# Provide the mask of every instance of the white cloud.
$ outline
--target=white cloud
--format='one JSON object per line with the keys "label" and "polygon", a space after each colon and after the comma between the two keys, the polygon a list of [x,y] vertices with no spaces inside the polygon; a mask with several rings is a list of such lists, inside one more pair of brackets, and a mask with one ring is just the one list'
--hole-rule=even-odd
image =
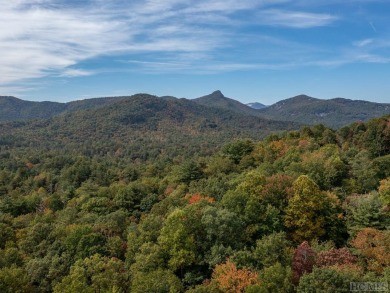
{"label": "white cloud", "polygon": [[309,28],[323,26],[328,25],[332,23],[338,19],[337,17],[329,14],[317,13],[312,13],[297,11],[278,10],[274,9],[270,9],[259,12],[258,16],[258,20],[260,23],[275,26],[279,26],[295,28]]}
{"label": "white cloud", "polygon": [[68,68],[63,71],[60,76],[65,77],[74,77],[87,76],[95,74],[97,72],[85,70],[80,69],[76,69]]}
{"label": "white cloud", "polygon": [[354,46],[361,47],[366,47],[366,46],[371,44],[375,41],[372,39],[365,39],[363,40],[357,41],[353,43]]}
{"label": "white cloud", "polygon": [[[151,71],[172,71],[188,70],[216,72],[240,70],[290,68],[298,57],[304,55],[303,63],[308,62],[311,48],[287,44],[278,38],[262,38],[261,33],[256,32],[258,51],[264,58],[259,58],[254,54],[256,60],[250,61],[243,52],[242,60],[229,60],[230,56],[223,55],[225,48],[240,47],[240,41],[244,39],[241,29],[247,26],[278,26],[299,29],[303,29],[330,25],[340,18],[328,13],[318,13],[299,11],[305,7],[296,7],[292,0],[247,0],[243,1],[229,0],[141,0],[133,1],[117,0],[113,1],[91,0],[70,4],[65,0],[0,0],[1,18],[4,27],[0,31],[0,85],[9,88],[27,80],[50,76],[66,78],[91,75],[108,69],[100,68],[92,70],[83,67],[81,63],[99,56],[126,55],[126,59],[133,58],[132,65]],[[368,39],[354,45],[363,47],[369,44]],[[243,49],[253,41],[246,41],[242,43]],[[123,56],[115,59],[124,59]]]}
{"label": "white cloud", "polygon": [[26,79],[42,77],[54,73],[70,71],[69,67],[89,58],[105,53],[112,53],[121,49],[122,44],[128,37],[128,32],[121,27],[119,23],[105,17],[94,11],[83,11],[76,9],[59,8],[48,6],[51,1],[28,1],[18,0],[2,7],[2,22],[7,28],[0,30],[0,64],[2,71],[0,78],[0,84],[10,83]]}

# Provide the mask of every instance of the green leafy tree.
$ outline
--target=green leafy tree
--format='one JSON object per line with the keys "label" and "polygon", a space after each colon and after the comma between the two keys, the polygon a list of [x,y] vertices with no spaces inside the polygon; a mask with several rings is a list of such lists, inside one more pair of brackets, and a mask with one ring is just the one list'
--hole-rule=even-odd
{"label": "green leafy tree", "polygon": [[0,292],[11,293],[27,293],[32,292],[33,288],[29,283],[27,275],[25,271],[21,268],[19,268],[14,265],[13,266],[0,269]]}
{"label": "green leafy tree", "polygon": [[285,293],[294,292],[292,282],[292,272],[290,266],[285,266],[277,262],[269,267],[263,269],[259,274],[260,284],[253,286],[249,286],[246,291],[248,293],[266,293],[270,292],[277,293]]}
{"label": "green leafy tree", "polygon": [[380,186],[378,190],[379,192],[380,197],[384,205],[390,208],[390,177],[388,177],[380,182]]}
{"label": "green leafy tree", "polygon": [[177,293],[182,291],[182,285],[179,278],[170,271],[168,270],[158,269],[158,270],[150,272],[145,273],[141,272],[136,273],[133,277],[131,287],[131,293],[142,293],[146,292],[155,293]]}
{"label": "green leafy tree", "polygon": [[[239,248],[242,244],[243,234],[242,236],[243,222],[235,214],[228,210],[219,208],[212,206],[206,201],[199,201],[182,209],[178,209],[171,213],[165,222],[158,240],[159,243],[163,249],[169,256],[169,265],[172,270],[182,269],[186,266],[195,265],[208,266],[217,260],[215,259],[226,255],[224,254],[231,249]],[[218,252],[221,253],[218,257]]]}
{"label": "green leafy tree", "polygon": [[193,161],[185,161],[179,168],[177,172],[177,180],[179,183],[183,183],[188,184],[193,181],[195,181],[201,179],[203,175],[203,172],[201,167],[197,162]]}
{"label": "green leafy tree", "polygon": [[325,189],[329,189],[333,187],[338,186],[342,183],[342,180],[345,176],[347,171],[347,167],[344,163],[341,158],[339,149],[337,145],[334,144],[330,145],[326,145],[319,149],[309,153],[305,153],[302,163],[302,171],[306,174],[322,188]]}
{"label": "green leafy tree", "polygon": [[151,272],[159,269],[160,268],[165,268],[165,264],[164,253],[162,249],[159,245],[150,242],[146,242],[141,246],[139,250],[136,254],[134,259],[135,263],[131,266],[131,270],[134,274],[138,272]]}
{"label": "green leafy tree", "polygon": [[164,224],[159,238],[159,242],[162,247],[169,255],[169,267],[175,270],[191,264],[195,261],[197,249],[195,241],[194,232],[191,226],[196,225],[199,219],[193,218],[189,214],[182,210],[178,209],[170,214]]}
{"label": "green leafy tree", "polygon": [[254,267],[258,270],[274,265],[275,263],[279,263],[284,266],[288,266],[291,262],[292,256],[292,246],[290,242],[286,239],[286,235],[283,231],[278,233],[274,233],[270,235],[264,237],[256,242],[256,246],[253,250],[252,254],[253,254]]}
{"label": "green leafy tree", "polygon": [[289,229],[291,237],[294,241],[298,242],[306,240],[310,240],[324,236],[326,232],[325,229],[327,219],[326,217],[331,205],[330,206],[330,201],[326,194],[322,193],[317,185],[307,176],[302,175],[293,183],[294,196],[290,198],[286,209],[285,226]]}
{"label": "green leafy tree", "polygon": [[5,246],[7,241],[11,241],[15,239],[15,231],[8,225],[4,223],[0,223],[0,249],[4,248]]}
{"label": "green leafy tree", "polygon": [[84,258],[92,255],[98,253],[105,254],[105,238],[99,233],[94,232],[91,227],[84,225],[79,226],[75,225],[68,228],[69,231],[65,239],[65,245],[68,251],[72,255],[74,255],[76,259]]}
{"label": "green leafy tree", "polygon": [[71,267],[69,275],[64,278],[61,282],[54,287],[54,293],[65,292],[126,292],[129,285],[128,274],[124,267],[123,262],[115,258],[108,258],[96,254],[92,256],[78,261]]}
{"label": "green leafy tree", "polygon": [[351,189],[350,191],[354,192],[363,193],[372,191],[376,189],[379,183],[378,170],[374,164],[372,159],[368,151],[362,149],[350,162],[352,179],[351,177],[349,187]]}
{"label": "green leafy tree", "polygon": [[238,164],[243,157],[248,154],[253,150],[254,146],[252,141],[248,140],[238,140],[224,146],[221,151],[223,155],[227,157],[232,160],[235,164]]}
{"label": "green leafy tree", "polygon": [[297,288],[297,292],[300,293],[319,292],[317,293],[337,292],[344,293],[350,292],[350,282],[356,282],[361,280],[358,275],[352,273],[336,271],[336,270],[329,268],[314,268],[312,272],[304,275],[302,277]]}
{"label": "green leafy tree", "polygon": [[357,231],[367,227],[375,228],[381,230],[385,229],[390,224],[390,220],[388,215],[382,202],[377,192],[373,192],[367,195],[353,196],[347,198],[346,203],[346,209],[347,215],[346,220],[349,232],[352,236],[356,235]]}

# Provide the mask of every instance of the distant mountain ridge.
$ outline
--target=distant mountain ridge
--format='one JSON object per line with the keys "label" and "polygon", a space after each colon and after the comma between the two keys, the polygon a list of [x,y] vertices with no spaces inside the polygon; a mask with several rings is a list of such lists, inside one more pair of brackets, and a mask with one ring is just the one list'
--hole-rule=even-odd
{"label": "distant mountain ridge", "polygon": [[[327,100],[323,100],[305,95],[300,95],[280,101],[270,106],[265,106],[259,103],[252,103],[245,105],[233,99],[225,97],[219,90],[207,95],[191,100],[192,103],[206,107],[232,112],[247,116],[253,116],[271,120],[286,121],[290,121],[302,124],[311,125],[321,123],[329,127],[338,128],[356,121],[366,121],[370,119],[390,113],[390,104],[378,103],[357,100],[353,100],[338,98]],[[130,97],[110,97],[89,99],[69,102],[68,103],[48,102],[38,102],[26,101],[13,97],[6,96],[0,97],[0,122],[11,121],[22,121],[34,119],[46,119],[54,117],[60,114],[73,112],[90,109],[97,109],[111,105],[127,99]],[[178,99],[172,96],[164,96],[159,99],[167,101],[177,101]],[[256,109],[260,107],[264,108]]]}
{"label": "distant mountain ridge", "polygon": [[252,108],[257,110],[262,109],[267,107],[267,106],[261,103],[257,102],[253,102],[251,103],[247,103],[246,105]]}
{"label": "distant mountain ridge", "polygon": [[0,121],[26,120],[27,119],[41,119],[48,118],[48,113],[53,116],[58,114],[64,111],[65,105],[60,103],[52,102],[39,102],[25,101],[14,97],[8,96],[0,96]]}
{"label": "distant mountain ridge", "polygon": [[373,118],[385,115],[390,113],[390,104],[384,104],[358,100],[352,100],[340,98],[325,100],[315,98],[305,95],[299,95],[294,97],[280,101],[266,108],[259,110],[260,116],[265,118],[286,121],[292,121],[304,124],[310,125],[322,123],[323,124],[331,127],[338,128],[356,121],[366,121]]}
{"label": "distant mountain ridge", "polygon": [[47,101],[39,102],[22,100],[11,96],[0,96],[0,122],[9,121],[15,121],[35,119],[47,119],[65,112],[72,112],[85,109],[92,109],[107,105],[123,99],[123,97],[115,97],[97,98],[73,101],[67,103],[51,102]]}

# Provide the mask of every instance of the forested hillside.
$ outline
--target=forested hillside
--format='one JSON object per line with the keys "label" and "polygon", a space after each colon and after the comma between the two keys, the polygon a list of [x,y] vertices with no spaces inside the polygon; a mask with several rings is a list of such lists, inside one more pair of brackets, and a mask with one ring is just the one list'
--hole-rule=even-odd
{"label": "forested hillside", "polygon": [[[134,104],[137,97],[152,97],[162,100],[161,104],[168,103],[174,104],[179,103],[185,107],[184,112],[193,108],[192,113],[202,117],[203,112],[210,116],[212,112],[224,115],[227,122],[227,113],[231,112],[235,115],[245,116],[247,120],[254,120],[253,117],[298,125],[298,124],[307,125],[323,124],[336,129],[357,121],[367,121],[373,118],[390,114],[390,104],[345,99],[339,98],[327,100],[318,99],[304,95],[294,97],[280,101],[270,106],[265,106],[259,103],[242,104],[241,102],[225,97],[219,90],[210,94],[192,100],[180,99],[170,96],[157,97],[146,94],[137,94],[132,96],[96,98],[74,101],[66,103],[50,102],[36,102],[20,100],[14,97],[6,97],[0,96],[0,122],[24,122],[34,119],[55,119],[61,115],[72,115],[76,112],[87,110],[96,110],[106,115],[107,108],[113,106],[114,113],[109,115],[113,116],[118,112],[115,108],[119,105],[126,107],[140,107]],[[283,123],[279,123],[279,127],[283,127]]]}
{"label": "forested hillside", "polygon": [[345,126],[356,121],[367,121],[373,118],[390,113],[390,104],[369,102],[360,100],[352,100],[340,98],[325,100],[315,98],[304,95],[301,95],[280,101],[268,107],[258,111],[258,115],[265,118],[286,121],[293,121],[307,125],[319,124],[323,124],[329,127],[338,128]]}
{"label": "forested hillside", "polygon": [[65,112],[73,112],[86,109],[93,109],[108,105],[127,98],[125,97],[112,97],[88,99],[63,103],[45,101],[41,102],[26,101],[14,97],[0,96],[0,122],[11,121],[24,121],[34,119],[47,119]]}
{"label": "forested hillside", "polygon": [[42,120],[11,122],[0,124],[0,143],[11,148],[28,148],[32,147],[46,149],[66,149],[77,154],[92,155],[102,155],[109,154],[119,156],[128,156],[134,159],[174,158],[177,154],[189,156],[195,153],[209,154],[221,145],[235,138],[243,138],[260,139],[274,131],[281,131],[300,128],[299,124],[291,122],[272,121],[257,117],[243,115],[226,110],[206,107],[185,99],[175,99],[161,98],[144,94],[138,94],[95,109],[90,109],[61,114],[48,120]]}
{"label": "forested hillside", "polygon": [[[26,123],[1,124],[0,148],[0,292],[305,292],[349,292],[351,282],[390,282],[390,116],[375,119],[366,123],[358,122],[336,131],[320,125],[268,135],[263,141],[250,136],[266,129],[278,130],[273,122],[260,119],[252,120],[228,111],[224,114],[212,108],[197,107],[185,100],[159,99],[148,95],[108,107],[62,115],[56,118]],[[145,115],[139,116],[141,107]],[[249,139],[233,139],[245,136]]]}

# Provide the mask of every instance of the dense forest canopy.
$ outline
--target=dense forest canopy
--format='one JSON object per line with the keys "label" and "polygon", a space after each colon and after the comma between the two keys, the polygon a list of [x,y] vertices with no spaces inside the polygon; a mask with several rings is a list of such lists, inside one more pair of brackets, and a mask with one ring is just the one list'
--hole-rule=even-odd
{"label": "dense forest canopy", "polygon": [[[178,115],[178,107],[189,107],[186,101],[164,101],[164,108],[151,97],[144,102],[156,113],[176,115],[167,119],[156,120],[155,116],[136,117],[136,110],[109,117],[117,123],[101,125],[92,119],[104,110],[95,110],[87,120],[75,115],[67,114],[51,120],[17,124],[3,124],[0,139],[0,292],[318,292],[349,292],[350,282],[390,282],[390,116],[373,119],[366,123],[357,122],[336,131],[321,125],[272,134],[263,139],[225,139],[234,132],[230,126],[222,126],[222,120],[196,121],[196,136],[191,134],[195,124],[187,124],[190,118]],[[143,137],[137,134],[132,142],[126,134],[137,131],[134,124],[165,130],[179,120],[192,138],[176,144],[183,127],[167,134],[168,139],[153,140],[151,135]],[[219,132],[209,132],[202,137],[202,124],[207,129],[224,128]],[[139,132],[156,134],[153,129],[142,128]],[[115,136],[105,136],[114,127],[120,127],[112,132]],[[80,133],[73,133],[78,124]]]}

